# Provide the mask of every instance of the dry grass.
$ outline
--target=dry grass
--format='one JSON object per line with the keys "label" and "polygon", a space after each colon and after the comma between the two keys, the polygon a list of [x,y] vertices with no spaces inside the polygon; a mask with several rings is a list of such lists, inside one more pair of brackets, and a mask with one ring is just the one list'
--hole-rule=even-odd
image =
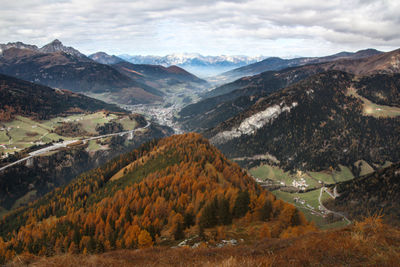
{"label": "dry grass", "polygon": [[383,224],[380,217],[371,217],[352,226],[341,229],[310,233],[300,237],[285,239],[266,239],[251,245],[242,245],[233,247],[215,248],[201,248],[197,249],[185,248],[154,248],[139,250],[120,250],[97,255],[72,255],[68,254],[55,256],[50,258],[39,258],[29,255],[21,255],[8,265],[13,266],[52,266],[94,266],[98,267],[105,266],[217,266],[225,267],[232,266],[256,267],[261,266],[399,266],[400,260],[400,230]]}

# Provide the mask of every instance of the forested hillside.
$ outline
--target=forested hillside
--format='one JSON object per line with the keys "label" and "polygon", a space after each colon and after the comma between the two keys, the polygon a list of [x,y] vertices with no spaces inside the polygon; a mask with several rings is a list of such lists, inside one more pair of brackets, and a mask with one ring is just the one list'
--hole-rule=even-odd
{"label": "forested hillside", "polygon": [[0,121],[8,121],[13,119],[17,114],[39,120],[46,120],[56,116],[87,112],[91,112],[104,109],[109,111],[126,112],[126,111],[114,105],[75,93],[65,90],[56,90],[45,86],[39,85],[8,76],[0,74]]}
{"label": "forested hillside", "polygon": [[[308,170],[320,170],[327,169],[332,166],[336,168],[340,164],[348,167],[358,160],[364,159],[370,164],[376,163],[382,165],[387,161],[396,162],[400,160],[399,147],[399,135],[393,134],[400,132],[400,110],[393,106],[398,92],[393,90],[400,79],[399,74],[387,75],[383,74],[362,78],[342,72],[333,71],[325,73],[318,74],[261,99],[249,109],[222,123],[205,134],[229,157],[250,157],[269,154],[275,157],[279,165],[287,170],[297,169]],[[370,101],[375,99],[379,96],[382,106]]]}
{"label": "forested hillside", "polygon": [[[67,252],[74,253],[101,252],[121,248],[141,248],[194,236],[206,241],[215,238],[209,230],[219,226],[217,235],[225,235],[223,225],[240,225],[244,223],[255,223],[260,226],[254,230],[257,236],[295,236],[316,228],[307,223],[302,214],[293,206],[276,199],[273,195],[263,189],[236,164],[229,161],[214,147],[198,134],[184,134],[170,137],[144,144],[138,149],[114,159],[101,167],[80,175],[68,185],[57,189],[35,202],[8,215],[0,221],[0,235],[1,261],[8,261],[17,253],[27,252],[40,255],[52,255],[56,253]],[[238,226],[231,226],[237,234],[242,232]]]}
{"label": "forested hillside", "polygon": [[299,237],[278,239],[274,238],[264,238],[253,244],[222,247],[224,248],[177,248],[173,249],[157,247],[143,250],[119,250],[97,255],[76,255],[70,254],[58,255],[50,258],[42,257],[35,257],[26,253],[13,260],[13,266],[25,266],[30,263],[36,266],[52,267],[57,266],[74,267],[78,265],[83,266],[106,266],[110,267],[131,266],[174,266],[178,267],[183,266],[198,267],[202,266],[237,267],[271,266],[271,267],[294,266],[298,267],[321,266],[385,266],[390,267],[397,266],[400,261],[400,230],[384,224],[379,217],[372,217],[345,228],[306,234]]}
{"label": "forested hillside", "polygon": [[391,166],[375,172],[371,174],[356,178],[349,181],[340,183],[336,185],[339,196],[333,200],[328,201],[327,206],[334,210],[343,212],[351,218],[356,220],[360,220],[367,214],[381,214],[387,223],[399,226],[400,224],[400,201],[400,162]]}

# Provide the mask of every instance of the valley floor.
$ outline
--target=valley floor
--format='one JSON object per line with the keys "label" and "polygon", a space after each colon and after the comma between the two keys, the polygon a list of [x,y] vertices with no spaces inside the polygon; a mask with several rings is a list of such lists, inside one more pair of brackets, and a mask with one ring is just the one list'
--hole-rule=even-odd
{"label": "valley floor", "polygon": [[[328,210],[324,207],[323,203],[327,200],[335,198],[335,193],[333,189],[336,183],[351,180],[354,176],[349,167],[340,165],[340,170],[328,170],[317,172],[297,172],[293,173],[287,172],[276,166],[266,164],[254,167],[249,170],[250,174],[262,185],[271,191],[276,197],[294,205],[303,212],[308,221],[313,221],[320,229],[326,229],[342,227],[350,224],[349,219],[342,214]],[[357,165],[361,163],[360,175],[369,174],[375,170],[365,161],[359,161],[355,163]],[[386,162],[382,167],[390,166],[390,162]],[[324,186],[329,184],[330,188]]]}

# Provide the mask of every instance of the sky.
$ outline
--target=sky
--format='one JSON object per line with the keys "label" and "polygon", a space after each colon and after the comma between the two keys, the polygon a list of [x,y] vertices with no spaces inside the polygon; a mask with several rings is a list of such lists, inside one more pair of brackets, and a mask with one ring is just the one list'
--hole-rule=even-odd
{"label": "sky", "polygon": [[143,1],[113,0],[0,0],[0,43],[20,41],[41,46],[57,38],[68,46],[72,46],[86,54],[102,51],[112,54],[149,55],[162,55],[187,52],[208,55],[257,55],[286,57],[301,56],[321,56],[343,51],[355,51],[367,48],[374,48],[384,51],[400,48],[400,0],[272,0],[232,0],[222,1],[200,0],[149,0]]}

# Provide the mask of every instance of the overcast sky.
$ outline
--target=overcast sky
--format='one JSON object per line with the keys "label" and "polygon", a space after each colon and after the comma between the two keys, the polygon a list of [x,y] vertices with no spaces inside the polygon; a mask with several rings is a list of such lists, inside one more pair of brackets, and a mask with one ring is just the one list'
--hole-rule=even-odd
{"label": "overcast sky", "polygon": [[326,0],[250,0],[246,1],[176,0],[167,1],[159,0],[134,1],[124,0],[0,0],[0,43],[20,41],[41,46],[58,37],[65,45],[74,47],[86,54],[102,51],[112,54],[146,54],[163,55],[171,53],[196,52],[206,55],[258,55],[287,57],[296,55],[309,56],[325,55],[345,50],[352,51],[367,48],[375,48],[386,51],[400,48],[400,0],[394,0]]}

